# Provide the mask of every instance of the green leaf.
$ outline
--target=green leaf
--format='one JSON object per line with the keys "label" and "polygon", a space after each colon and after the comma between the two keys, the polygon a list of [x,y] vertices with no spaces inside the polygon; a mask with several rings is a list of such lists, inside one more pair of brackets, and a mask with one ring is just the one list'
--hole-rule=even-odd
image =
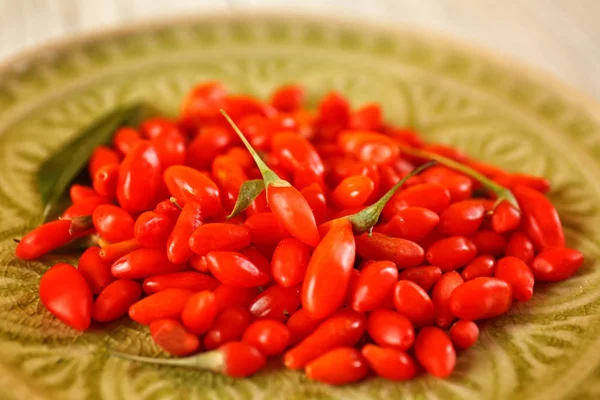
{"label": "green leaf", "polygon": [[37,174],[38,187],[43,206],[42,221],[46,221],[60,210],[62,198],[72,182],[85,167],[89,158],[96,147],[100,145],[109,143],[116,130],[123,126],[135,126],[146,116],[152,113],[151,108],[143,104],[134,104],[128,106],[124,106],[111,111],[81,130],[68,142],[49,157],[40,167]]}
{"label": "green leaf", "polygon": [[247,209],[250,205],[260,194],[265,188],[263,180],[259,179],[254,180],[250,180],[243,183],[241,187],[233,209],[230,215],[227,216],[227,219],[233,218],[239,214]]}
{"label": "green leaf", "polygon": [[373,228],[377,223],[382,212],[388,202],[399,189],[412,177],[417,175],[426,169],[435,165],[438,161],[430,161],[414,169],[397,183],[385,194],[376,202],[360,211],[347,217],[353,227],[354,233],[361,234],[367,231],[371,233]]}

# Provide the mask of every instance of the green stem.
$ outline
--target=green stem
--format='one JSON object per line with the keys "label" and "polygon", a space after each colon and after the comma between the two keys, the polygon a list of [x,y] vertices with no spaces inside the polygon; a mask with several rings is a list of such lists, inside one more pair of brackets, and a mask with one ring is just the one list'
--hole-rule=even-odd
{"label": "green stem", "polygon": [[376,225],[383,210],[387,203],[398,190],[401,187],[412,177],[418,174],[424,170],[437,164],[437,161],[430,161],[416,168],[398,182],[375,203],[354,214],[350,215],[348,219],[351,223],[355,232],[359,234],[369,231]]}
{"label": "green stem", "polygon": [[272,170],[271,170],[252,146],[241,131],[227,113],[221,108],[221,112],[243,143],[251,155],[260,171],[268,191],[268,186],[286,187],[291,186],[289,182],[283,180]]}
{"label": "green stem", "polygon": [[214,349],[213,351],[205,352],[198,355],[188,357],[176,358],[159,358],[139,356],[115,351],[109,351],[110,354],[123,359],[151,364],[166,365],[203,370],[209,370],[217,372],[223,372],[225,367],[225,361],[223,352]]}
{"label": "green stem", "polygon": [[446,166],[472,178],[481,183],[483,187],[495,193],[497,197],[495,205],[496,206],[503,201],[507,201],[519,211],[519,206],[517,200],[509,189],[497,183],[471,168],[461,163],[446,157],[427,151],[403,145],[398,145],[402,153],[409,154],[423,159],[434,160]]}
{"label": "green stem", "polygon": [[175,197],[171,196],[170,199],[169,199],[172,204],[177,207],[180,211],[183,210],[183,209]]}

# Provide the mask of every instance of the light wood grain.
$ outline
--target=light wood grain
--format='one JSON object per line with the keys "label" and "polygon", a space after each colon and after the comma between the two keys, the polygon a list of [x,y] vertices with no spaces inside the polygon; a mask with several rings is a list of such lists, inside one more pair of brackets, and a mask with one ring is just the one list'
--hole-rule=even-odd
{"label": "light wood grain", "polygon": [[374,20],[387,24],[397,24],[442,33],[504,54],[553,74],[600,100],[600,81],[597,77],[600,70],[600,0],[515,0],[509,1],[487,0],[236,0],[0,0],[0,60],[49,40],[84,32],[149,19],[211,11],[280,10]]}

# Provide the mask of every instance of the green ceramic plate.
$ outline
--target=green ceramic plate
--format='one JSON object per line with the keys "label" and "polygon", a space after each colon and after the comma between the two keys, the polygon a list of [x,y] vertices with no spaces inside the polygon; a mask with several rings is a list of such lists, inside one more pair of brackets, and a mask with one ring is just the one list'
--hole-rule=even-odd
{"label": "green ceramic plate", "polygon": [[[210,17],[142,26],[42,48],[0,68],[0,398],[19,399],[381,399],[596,399],[600,398],[600,271],[596,263],[600,248],[600,107],[553,80],[488,54],[434,36],[351,24],[276,16]],[[511,170],[548,176],[554,185],[550,195],[563,220],[570,245],[583,250],[587,262],[575,278],[559,284],[536,285],[535,297],[527,304],[517,304],[508,316],[485,323],[479,344],[459,357],[457,370],[449,380],[439,380],[426,376],[407,383],[393,383],[377,379],[339,388],[309,382],[300,374],[275,367],[250,379],[234,380],[213,374],[166,367],[146,366],[106,356],[106,346],[141,354],[158,354],[145,328],[120,322],[82,335],[62,325],[41,306],[37,293],[38,281],[51,262],[22,262],[14,258],[15,239],[36,225],[41,209],[35,185],[35,171],[45,157],[81,127],[115,105],[143,98],[174,112],[191,84],[208,79],[224,81],[234,92],[247,92],[263,97],[279,84],[292,81],[305,84],[314,100],[333,88],[348,94],[355,105],[374,100],[382,102],[387,117],[397,123],[416,127],[429,139],[455,145],[474,156]]]}

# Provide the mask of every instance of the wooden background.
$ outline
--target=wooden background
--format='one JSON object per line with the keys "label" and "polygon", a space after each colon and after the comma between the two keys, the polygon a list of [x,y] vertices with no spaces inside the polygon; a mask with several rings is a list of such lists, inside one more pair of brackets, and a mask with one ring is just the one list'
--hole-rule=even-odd
{"label": "wooden background", "polygon": [[442,33],[507,55],[552,74],[600,100],[600,0],[341,0],[0,0],[0,62],[17,53],[49,40],[98,29],[167,16],[198,14],[211,11],[230,12],[242,11],[279,10],[358,18],[405,26]]}

